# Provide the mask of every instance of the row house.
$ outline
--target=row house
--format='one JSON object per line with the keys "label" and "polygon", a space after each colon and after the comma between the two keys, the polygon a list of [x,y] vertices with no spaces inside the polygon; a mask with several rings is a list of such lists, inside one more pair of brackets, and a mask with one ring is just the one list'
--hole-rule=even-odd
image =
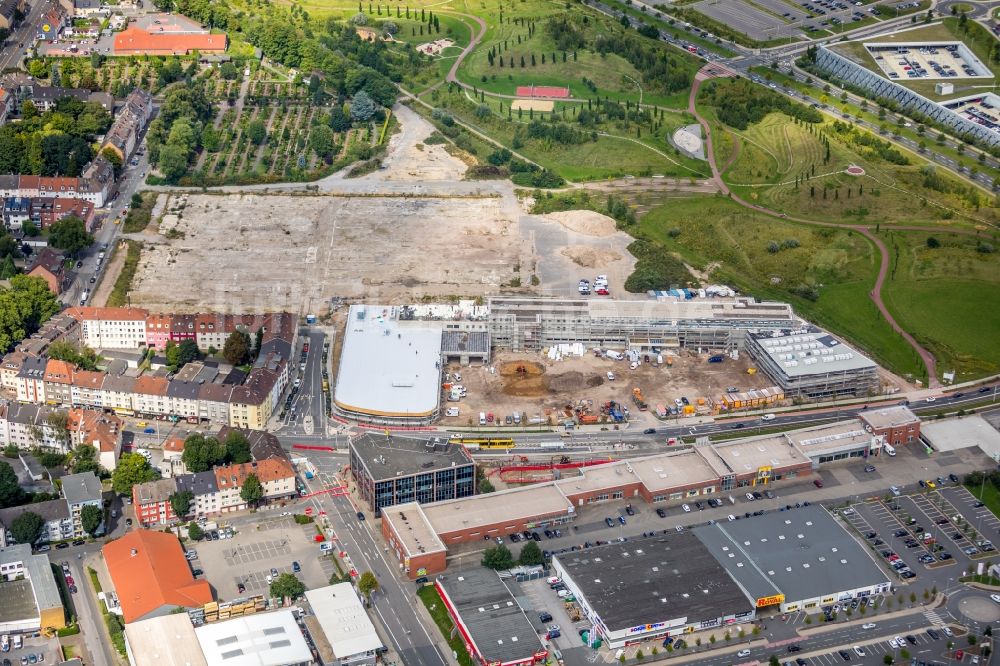
{"label": "row house", "polygon": [[95,219],[95,208],[92,202],[84,200],[63,197],[47,198],[39,198],[30,200],[30,218],[40,229],[47,229],[57,222],[71,216],[79,218],[83,223],[88,232],[93,231]]}
{"label": "row house", "polygon": [[69,443],[66,433],[50,423],[50,416],[55,410],[43,405],[12,403],[0,404],[0,447],[12,445],[22,450],[30,450],[36,447],[42,447],[61,453],[69,453]]}
{"label": "row house", "polygon": [[169,414],[169,402],[167,396],[167,390],[169,382],[165,377],[141,376],[136,379],[133,389],[133,409],[136,414],[151,416]]}
{"label": "row house", "polygon": [[44,379],[47,359],[43,357],[29,357],[24,359],[16,379],[16,391],[17,399],[22,402],[40,404],[45,402]]}
{"label": "row house", "polygon": [[295,472],[288,460],[268,459],[243,464],[220,466],[213,469],[218,487],[220,514],[247,509],[247,505],[240,495],[245,479],[251,474],[256,474],[263,488],[263,501],[275,501],[296,496]]}
{"label": "row house", "polygon": [[41,197],[83,199],[98,208],[103,207],[113,186],[113,168],[109,171],[110,163],[104,158],[99,156],[84,168],[83,176],[77,177],[18,175],[9,175],[0,177],[0,195],[4,198],[28,198],[33,199]]}
{"label": "row house", "polygon": [[104,405],[103,388],[106,377],[104,373],[96,371],[75,370],[71,390],[71,399],[68,404],[97,408],[102,409]]}
{"label": "row house", "polygon": [[168,407],[170,414],[186,419],[198,419],[200,415],[199,404],[198,404],[201,385],[196,382],[182,381],[175,379],[168,383],[167,389]]}
{"label": "row house", "polygon": [[74,377],[74,365],[65,361],[53,359],[48,359],[45,367],[44,382],[46,402],[49,404],[58,405],[72,404],[72,388]]}
{"label": "row house", "polygon": [[187,340],[197,341],[196,328],[196,320],[199,315],[181,314],[150,314],[146,320],[146,342],[147,346],[161,350],[165,349],[169,340],[178,345]]}
{"label": "row house", "polygon": [[165,525],[175,523],[177,519],[170,502],[170,496],[179,490],[173,477],[170,477],[133,485],[132,495],[133,505],[137,520],[141,526]]}
{"label": "row house", "polygon": [[31,219],[31,206],[33,199],[26,197],[14,196],[3,199],[3,222],[7,229],[13,231],[21,230],[25,222]]}
{"label": "row house", "polygon": [[226,424],[230,424],[230,411],[229,406],[235,386],[226,384],[205,383],[199,386],[198,405],[198,415],[200,420]]}
{"label": "row house", "polygon": [[123,162],[127,162],[138,144],[139,137],[148,123],[153,112],[153,101],[150,93],[137,88],[127,96],[122,107],[105,136],[102,151],[109,148],[119,155]]}

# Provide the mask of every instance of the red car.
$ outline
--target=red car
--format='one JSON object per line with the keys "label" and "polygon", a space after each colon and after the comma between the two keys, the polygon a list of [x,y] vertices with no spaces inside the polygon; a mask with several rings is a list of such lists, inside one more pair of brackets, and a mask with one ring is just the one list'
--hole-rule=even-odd
{"label": "red car", "polygon": [[597,295],[609,295],[609,293],[608,289],[604,288],[599,288],[595,291]]}
{"label": "red car", "polygon": [[820,479],[816,479],[813,483],[817,488],[821,488],[823,487],[823,483]]}
{"label": "red car", "polygon": [[303,353],[308,353],[309,349],[309,344],[307,343],[306,342],[303,346]]}
{"label": "red car", "polygon": [[74,580],[71,576],[67,575],[66,578],[66,582],[68,586],[72,586],[75,584]]}

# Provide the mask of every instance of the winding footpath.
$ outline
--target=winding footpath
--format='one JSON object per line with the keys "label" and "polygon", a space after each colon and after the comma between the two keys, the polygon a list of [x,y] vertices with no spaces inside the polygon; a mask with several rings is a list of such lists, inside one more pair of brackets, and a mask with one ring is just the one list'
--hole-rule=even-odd
{"label": "winding footpath", "polygon": [[[873,243],[880,253],[880,265],[874,287],[870,292],[870,297],[884,318],[890,325],[919,355],[927,370],[929,388],[940,388],[941,384],[937,378],[936,359],[929,351],[919,344],[913,336],[899,325],[889,311],[882,297],[882,291],[890,266],[889,253],[883,241],[874,234],[868,226],[830,223],[792,216],[772,210],[766,207],[748,202],[732,192],[724,181],[716,162],[710,126],[697,110],[696,103],[698,92],[703,81],[716,77],[732,75],[726,69],[716,65],[704,66],[696,75],[688,99],[688,112],[694,116],[702,127],[705,137],[706,154],[714,180],[722,193],[743,207],[774,217],[816,226],[838,227],[852,229],[863,235]],[[908,229],[954,233],[954,229],[939,229],[920,227],[893,227],[900,229]]]}

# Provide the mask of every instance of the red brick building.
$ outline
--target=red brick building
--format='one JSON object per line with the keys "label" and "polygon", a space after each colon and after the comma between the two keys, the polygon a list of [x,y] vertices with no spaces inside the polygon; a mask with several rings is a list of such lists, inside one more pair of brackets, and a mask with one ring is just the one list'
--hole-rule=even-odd
{"label": "red brick building", "polygon": [[904,445],[918,442],[920,437],[920,419],[905,406],[899,405],[897,406],[865,410],[859,413],[859,417],[869,431],[885,438],[885,442],[893,446]]}

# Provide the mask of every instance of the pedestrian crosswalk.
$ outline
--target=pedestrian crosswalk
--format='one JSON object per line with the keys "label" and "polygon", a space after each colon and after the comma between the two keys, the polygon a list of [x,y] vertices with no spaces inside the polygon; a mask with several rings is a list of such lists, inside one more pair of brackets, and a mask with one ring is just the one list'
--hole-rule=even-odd
{"label": "pedestrian crosswalk", "polygon": [[947,621],[940,616],[935,610],[927,610],[922,613],[932,625],[939,626],[947,624]]}

